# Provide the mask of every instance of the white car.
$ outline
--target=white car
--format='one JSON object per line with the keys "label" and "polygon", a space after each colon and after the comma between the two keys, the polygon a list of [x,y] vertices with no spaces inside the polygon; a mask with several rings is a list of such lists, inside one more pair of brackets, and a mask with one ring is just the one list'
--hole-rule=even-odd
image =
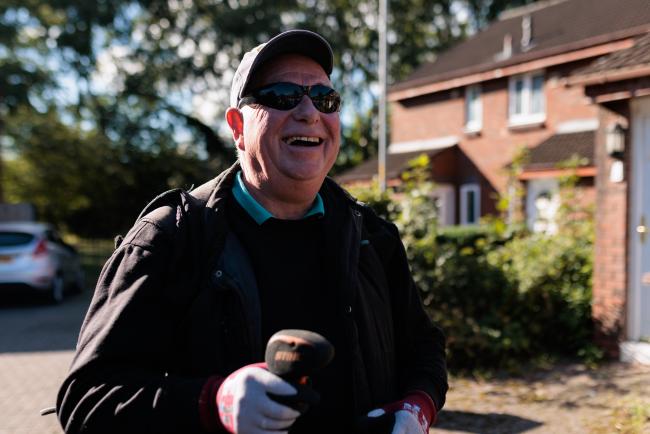
{"label": "white car", "polygon": [[38,293],[47,298],[51,303],[58,303],[62,301],[66,290],[82,291],[84,286],[84,276],[77,251],[71,246],[65,243],[51,225],[43,223],[27,222],[9,222],[0,224],[0,293],[11,292],[23,292],[28,291]]}

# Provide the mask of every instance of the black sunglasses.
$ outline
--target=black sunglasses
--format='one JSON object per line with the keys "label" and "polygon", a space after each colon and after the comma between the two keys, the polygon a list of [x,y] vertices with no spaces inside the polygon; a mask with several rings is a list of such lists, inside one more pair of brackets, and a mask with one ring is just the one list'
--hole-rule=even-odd
{"label": "black sunglasses", "polygon": [[308,86],[303,86],[295,83],[285,82],[280,82],[264,86],[253,91],[249,94],[241,98],[238,104],[238,108],[248,104],[260,104],[271,108],[285,111],[293,109],[301,102],[302,98],[306,95],[310,98],[316,109],[323,113],[333,113],[339,110],[341,99],[339,93],[330,87],[320,84]]}

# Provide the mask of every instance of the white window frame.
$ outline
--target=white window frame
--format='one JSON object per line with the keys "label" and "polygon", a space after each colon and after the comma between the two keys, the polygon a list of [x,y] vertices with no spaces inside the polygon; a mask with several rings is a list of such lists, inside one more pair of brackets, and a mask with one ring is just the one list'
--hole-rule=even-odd
{"label": "white window frame", "polygon": [[[480,220],[480,186],[477,184],[465,184],[460,186],[460,225],[467,225],[478,224]],[[468,207],[470,204],[467,203],[467,193],[472,192],[474,193],[474,203],[470,206],[473,206],[474,214],[476,220],[472,222],[468,221]]]}
{"label": "white window frame", "polygon": [[449,184],[436,184],[436,187],[432,195],[434,201],[437,201],[437,213],[438,225],[442,227],[447,226],[451,226],[455,224],[455,189],[453,185]]}
{"label": "white window frame", "polygon": [[[465,133],[474,133],[479,132],[482,128],[482,119],[483,115],[482,104],[482,92],[481,85],[478,84],[465,87]],[[476,107],[476,119],[470,119],[470,115],[473,107],[471,105],[472,101],[475,101]],[[476,99],[469,100],[471,95],[475,95]]]}
{"label": "white window frame", "polygon": [[[544,71],[538,71],[536,72],[512,76],[509,79],[509,127],[525,126],[543,123],[546,119],[546,103],[545,92]],[[542,91],[541,111],[536,113],[531,112],[532,108],[533,92],[533,83],[534,79],[541,76],[542,78]],[[523,80],[522,99],[522,104],[521,113],[515,113],[516,95],[515,87],[518,80]]]}

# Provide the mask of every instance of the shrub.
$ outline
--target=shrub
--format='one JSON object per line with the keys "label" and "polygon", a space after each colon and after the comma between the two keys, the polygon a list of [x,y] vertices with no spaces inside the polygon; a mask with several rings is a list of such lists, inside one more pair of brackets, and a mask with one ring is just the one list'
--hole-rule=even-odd
{"label": "shrub", "polygon": [[373,183],[371,186],[352,187],[348,188],[349,193],[358,200],[372,207],[373,210],[380,216],[391,221],[395,219],[395,204],[389,191],[381,192],[377,183]]}
{"label": "shrub", "polygon": [[511,285],[517,289],[520,299],[525,305],[523,309],[524,319],[529,318],[535,320],[528,323],[528,333],[533,341],[532,351],[537,352],[549,352],[569,354],[575,354],[589,343],[591,335],[591,306],[592,246],[590,238],[572,237],[565,234],[547,235],[532,234],[527,236],[516,238],[488,255],[488,262],[503,271]]}
{"label": "shrub", "polygon": [[448,232],[442,237],[438,237],[437,254],[426,285],[420,285],[423,291],[425,307],[434,321],[443,328],[447,336],[448,362],[450,367],[457,369],[471,369],[489,366],[500,366],[529,347],[525,334],[516,318],[517,294],[501,269],[487,262],[487,253],[497,248],[496,238],[484,231],[460,232]]}
{"label": "shrub", "polygon": [[502,219],[494,218],[474,227],[437,228],[435,205],[430,198],[435,185],[426,179],[428,160],[421,158],[414,162],[414,169],[405,176],[402,190],[379,195],[378,190],[366,192],[362,197],[382,215],[392,217],[399,228],[406,248],[415,282],[421,288],[425,308],[433,320],[444,329],[447,339],[448,365],[454,371],[493,368],[514,368],[524,361],[558,355],[594,354],[591,338],[591,282],[593,267],[593,228],[590,210],[579,207],[575,197],[575,178],[570,177],[562,181],[563,204],[560,210],[560,223],[556,234],[535,234],[527,232],[518,221],[507,226]]}

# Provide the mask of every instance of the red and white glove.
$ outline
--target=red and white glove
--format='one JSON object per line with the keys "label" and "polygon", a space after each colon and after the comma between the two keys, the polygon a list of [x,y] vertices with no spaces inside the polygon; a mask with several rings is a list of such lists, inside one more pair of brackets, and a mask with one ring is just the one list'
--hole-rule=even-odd
{"label": "red and white glove", "polygon": [[[216,412],[221,423],[228,432],[239,434],[271,434],[286,433],[300,413],[292,408],[278,403],[270,398],[267,393],[279,395],[293,395],[298,392],[292,385],[265,369],[264,362],[246,366],[230,374],[220,385],[215,398],[213,392],[211,393],[216,402]],[[208,388],[215,389],[215,384],[211,387],[207,383],[204,391]]]}
{"label": "red and white glove", "polygon": [[403,400],[392,403],[380,408],[371,411],[366,415],[370,418],[380,417],[386,414],[394,414],[395,420],[391,434],[427,434],[429,428],[436,418],[436,412],[434,404],[430,397],[426,393],[419,391],[413,391]]}

